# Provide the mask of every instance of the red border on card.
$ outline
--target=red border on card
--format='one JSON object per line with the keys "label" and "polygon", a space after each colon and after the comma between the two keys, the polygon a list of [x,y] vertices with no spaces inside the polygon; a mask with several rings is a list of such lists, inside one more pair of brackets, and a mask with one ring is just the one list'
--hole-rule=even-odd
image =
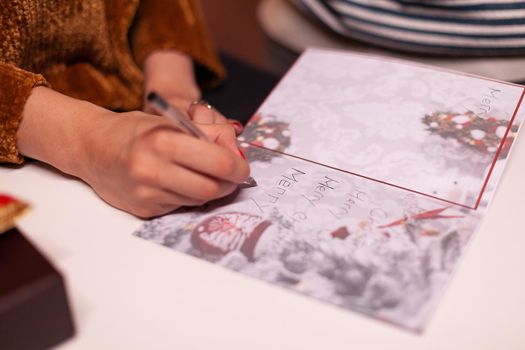
{"label": "red border on card", "polygon": [[[489,181],[504,144],[513,125],[514,121],[525,95],[525,86],[518,84],[497,80],[498,79],[489,78],[445,68],[407,60],[398,58],[389,57],[357,52],[349,52],[342,50],[312,48],[308,48],[295,61],[266,98],[261,105],[262,106],[284,82],[298,64],[305,53],[310,50],[329,52],[333,54],[339,54],[343,56],[359,56],[382,61],[387,61],[434,70],[460,75],[517,87],[522,88],[522,93],[518,101],[511,119],[490,167],[477,198],[474,206],[459,203],[418,191],[391,183],[342,169],[295,155],[266,148],[262,146],[255,145],[249,142],[244,142],[251,146],[287,156],[318,165],[376,182],[413,193],[431,198],[468,209],[477,210],[481,201],[484,192]],[[247,124],[251,122],[252,116]]]}
{"label": "red border on card", "polygon": [[525,89],[524,89],[518,102],[508,127],[501,142],[490,168],[479,194],[477,200],[473,209],[476,210],[481,202],[482,196],[484,192],[487,185],[496,163],[502,150],[504,144],[513,125],[515,118],[520,107],[523,99],[525,95]]}

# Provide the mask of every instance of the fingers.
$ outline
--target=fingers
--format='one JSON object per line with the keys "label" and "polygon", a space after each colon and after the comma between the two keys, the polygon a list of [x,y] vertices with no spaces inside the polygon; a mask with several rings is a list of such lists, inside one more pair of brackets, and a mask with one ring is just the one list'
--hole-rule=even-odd
{"label": "fingers", "polygon": [[[151,129],[145,136],[146,147],[152,148],[152,158],[158,155],[163,159],[209,177],[231,182],[236,183],[242,183],[249,175],[249,165],[240,154],[235,139],[233,129],[227,125],[199,125],[213,143],[198,139],[178,132],[166,125],[161,125],[156,128]],[[136,153],[141,157],[148,153]],[[137,163],[136,159],[131,163]]]}
{"label": "fingers", "polygon": [[189,106],[188,111],[190,117],[195,123],[200,124],[227,124],[227,119],[218,111],[205,102],[201,101],[196,103],[193,103]]}
{"label": "fingers", "polygon": [[92,186],[98,195],[112,205],[143,218],[161,215],[172,211],[181,206],[191,206],[200,205],[211,200],[223,197],[235,191],[237,184],[243,182],[249,175],[249,165],[238,153],[233,128],[228,125],[205,125],[201,127],[213,142],[197,139],[181,132],[175,124],[166,119],[138,112],[128,112],[124,118],[120,114],[109,120],[106,129],[111,131],[111,138],[103,138],[104,142],[94,142],[90,154],[93,161],[89,167],[90,171],[82,174],[82,179]]}
{"label": "fingers", "polygon": [[[200,200],[193,198],[186,197],[182,195],[171,193],[168,191],[150,187],[144,187],[144,194],[140,197],[135,198],[131,205],[124,206],[123,209],[137,216],[137,217],[146,219],[167,214],[172,212],[182,207],[191,207],[200,206],[216,198],[211,198],[204,200]],[[235,189],[230,192],[231,194]],[[223,196],[226,196],[228,193]]]}
{"label": "fingers", "polygon": [[129,212],[141,218],[149,218],[166,214],[171,212],[183,206],[196,206],[204,204],[194,199],[175,194],[158,188],[147,186],[140,186],[133,192],[134,199],[125,209]]}
{"label": "fingers", "polygon": [[167,204],[178,203],[191,206],[196,205],[201,205],[210,200],[220,198],[230,194],[237,188],[237,184],[229,181],[220,180],[198,173],[174,163],[164,164],[158,161],[158,165],[149,170],[144,171],[136,175],[137,180],[144,185],[157,187],[161,189],[165,192],[163,197],[157,200]]}
{"label": "fingers", "polygon": [[180,132],[166,119],[142,115],[136,115],[137,124],[121,122],[130,129],[122,130],[123,144],[128,146],[118,148],[126,150],[118,155],[116,163],[111,172],[117,180],[100,177],[95,180],[104,183],[93,186],[101,196],[114,205],[138,216],[146,218],[171,212],[181,206],[195,206],[231,194],[249,175],[249,165],[240,155],[237,147],[234,129],[229,125],[198,125],[212,142],[198,139]]}
{"label": "fingers", "polygon": [[[236,136],[240,135],[244,128],[240,122],[234,119],[228,119],[216,109],[203,100],[201,101],[188,102],[188,100],[177,98],[167,98],[170,104],[188,118],[197,124],[219,124],[230,125],[234,130]],[[150,114],[159,115],[158,111],[146,100],[144,104],[143,111]]]}
{"label": "fingers", "polygon": [[244,126],[238,120],[232,119],[227,118],[214,108],[208,105],[209,107],[205,105],[198,104],[192,106],[188,111],[189,114],[194,123],[204,125],[214,124],[219,125],[227,125],[232,126],[236,136],[240,135],[244,129]]}
{"label": "fingers", "polygon": [[[238,149],[230,144],[227,149],[223,146],[192,138],[182,134],[179,138],[168,141],[171,147],[166,146],[166,149],[172,148],[167,154],[173,162],[190,169],[211,177],[236,183],[240,183],[246,180],[249,175],[249,168],[248,164],[240,155]],[[231,148],[234,147],[235,151]]]}
{"label": "fingers", "polygon": [[[178,97],[163,96],[169,103],[172,107],[176,109],[189,119],[191,118],[188,112],[188,106],[191,102],[186,99]],[[146,98],[144,104],[143,111],[150,114],[157,115],[161,115],[152,105]]]}
{"label": "fingers", "polygon": [[[196,172],[162,156],[158,156],[155,152],[142,152],[135,157],[126,172],[132,184],[131,188],[123,194],[129,198],[126,210],[140,217],[145,218],[164,214],[172,211],[181,206],[199,206],[209,201],[229,195],[236,190],[237,184],[233,182],[219,179]],[[205,145],[219,147],[204,141]]]}
{"label": "fingers", "polygon": [[133,193],[135,200],[125,209],[129,212],[141,218],[149,218],[166,214],[174,211],[183,206],[200,206],[210,200],[192,198],[166,190],[149,186],[139,186]]}
{"label": "fingers", "polygon": [[223,116],[219,111],[203,101],[196,103],[192,103],[188,111],[190,117],[195,123],[200,124],[226,124],[232,126],[235,132],[235,136],[241,134],[244,128],[242,124],[238,121],[234,119],[229,119]]}

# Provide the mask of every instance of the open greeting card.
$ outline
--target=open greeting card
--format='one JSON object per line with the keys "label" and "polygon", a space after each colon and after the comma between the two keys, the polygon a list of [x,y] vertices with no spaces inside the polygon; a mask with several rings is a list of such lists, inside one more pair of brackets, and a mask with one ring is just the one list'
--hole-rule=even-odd
{"label": "open greeting card", "polygon": [[183,210],[145,223],[134,235],[282,287],[416,331],[424,330],[430,314],[451,277],[460,257],[480,222],[494,192],[525,113],[525,107],[521,107],[525,87],[404,62],[342,52],[309,49],[304,53],[250,121],[240,139],[250,162],[252,175],[259,182],[257,187],[241,189],[230,196],[199,208]]}

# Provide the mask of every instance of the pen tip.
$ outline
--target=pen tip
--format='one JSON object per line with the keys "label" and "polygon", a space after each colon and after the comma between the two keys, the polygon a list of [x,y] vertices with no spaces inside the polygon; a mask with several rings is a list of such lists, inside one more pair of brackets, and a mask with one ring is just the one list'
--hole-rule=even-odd
{"label": "pen tip", "polygon": [[246,181],[250,186],[250,187],[254,187],[257,186],[257,183],[254,178],[250,176]]}
{"label": "pen tip", "polygon": [[244,188],[249,188],[253,187],[258,186],[258,185],[254,178],[250,176],[245,181],[240,184],[239,183],[239,188],[243,189]]}

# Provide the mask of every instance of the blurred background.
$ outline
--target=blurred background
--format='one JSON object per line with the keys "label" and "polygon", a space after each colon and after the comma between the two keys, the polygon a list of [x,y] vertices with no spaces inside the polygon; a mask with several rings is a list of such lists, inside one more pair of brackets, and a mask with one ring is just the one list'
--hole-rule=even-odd
{"label": "blurred background", "polygon": [[267,71],[279,76],[283,74],[298,55],[283,47],[270,40],[264,33],[259,23],[257,13],[258,7],[264,0],[201,0],[202,5],[210,34],[216,46],[220,52],[233,56],[260,69]]}
{"label": "blurred background", "polygon": [[[271,39],[262,29],[261,14],[265,4],[265,0],[201,0],[203,11],[210,35],[221,56],[227,70],[227,79],[219,88],[204,92],[203,97],[226,116],[239,120],[243,123],[247,122],[298,56],[295,52]],[[269,17],[274,18],[270,13]]]}

